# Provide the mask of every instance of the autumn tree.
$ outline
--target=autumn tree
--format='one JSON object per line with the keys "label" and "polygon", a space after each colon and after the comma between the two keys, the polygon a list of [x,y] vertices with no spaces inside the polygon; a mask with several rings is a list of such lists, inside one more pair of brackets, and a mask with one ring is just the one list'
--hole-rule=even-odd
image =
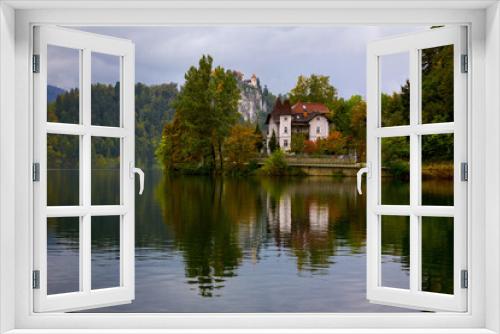
{"label": "autumn tree", "polygon": [[316,141],[316,145],[318,146],[320,153],[325,154],[338,155],[342,155],[347,153],[347,140],[345,136],[341,132],[337,131],[331,131],[327,138],[318,138]]}
{"label": "autumn tree", "polygon": [[249,163],[257,157],[258,152],[256,149],[256,144],[260,139],[253,128],[247,125],[241,124],[236,124],[231,130],[229,136],[226,138],[224,146],[224,153],[227,160],[227,169],[239,173],[245,172],[248,168]]}

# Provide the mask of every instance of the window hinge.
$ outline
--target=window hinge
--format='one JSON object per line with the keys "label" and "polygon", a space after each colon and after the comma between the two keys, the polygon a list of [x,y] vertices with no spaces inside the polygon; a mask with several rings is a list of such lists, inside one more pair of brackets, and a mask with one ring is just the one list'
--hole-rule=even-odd
{"label": "window hinge", "polygon": [[467,54],[463,54],[462,56],[461,54],[461,72],[464,73],[468,73],[468,56]]}
{"label": "window hinge", "polygon": [[40,164],[38,163],[33,163],[32,172],[32,177],[34,182],[36,182],[40,181]]}
{"label": "window hinge", "polygon": [[33,73],[39,73],[40,71],[40,55],[35,54],[33,55],[32,64],[32,69]]}
{"label": "window hinge", "polygon": [[38,270],[33,270],[32,277],[32,288],[35,289],[40,289],[40,271]]}
{"label": "window hinge", "polygon": [[468,163],[466,162],[462,162],[461,165],[461,181],[468,181]]}
{"label": "window hinge", "polygon": [[461,273],[461,288],[463,289],[467,289],[468,287],[468,270],[462,270]]}

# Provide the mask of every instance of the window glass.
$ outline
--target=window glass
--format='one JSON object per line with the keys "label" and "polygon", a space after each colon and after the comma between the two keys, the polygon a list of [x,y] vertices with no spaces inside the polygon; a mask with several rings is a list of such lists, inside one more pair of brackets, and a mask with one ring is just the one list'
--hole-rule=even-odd
{"label": "window glass", "polygon": [[95,216],[91,218],[91,225],[92,250],[91,248],[92,289],[100,289],[120,286],[120,216]]}
{"label": "window glass", "polygon": [[50,45],[47,45],[47,122],[69,123],[76,124],[80,122],[80,50]]}
{"label": "window glass", "polygon": [[438,47],[425,49],[421,50],[421,73],[422,77],[421,98],[422,107],[421,118],[421,123],[428,123],[453,122],[454,118],[454,49],[453,45],[447,45]]}
{"label": "window glass", "polygon": [[79,269],[80,263],[79,241],[80,235],[79,231],[80,221],[79,217],[63,217],[59,218],[47,218],[47,291],[48,295],[80,291]]}
{"label": "window glass", "polygon": [[120,58],[116,56],[92,52],[92,69],[91,74],[92,78],[91,101],[91,121],[92,125],[120,127],[120,99],[121,95],[120,84]]}
{"label": "window glass", "polygon": [[421,136],[422,186],[422,205],[440,205],[453,206],[454,204],[454,149],[454,134],[437,134],[435,135],[427,135]]}
{"label": "window glass", "polygon": [[120,204],[120,174],[120,138],[96,137],[91,137],[91,149],[92,153],[91,158],[91,170],[92,190],[91,195],[92,201],[92,205],[115,205]]}
{"label": "window glass", "polygon": [[394,54],[379,56],[380,76],[380,88],[381,126],[385,127],[394,126],[409,125],[410,121],[410,94],[409,71],[409,52]]}
{"label": "window glass", "polygon": [[410,263],[409,256],[409,241],[410,237],[409,228],[409,217],[405,216],[382,216],[381,219],[381,277],[381,286],[406,289],[409,289],[409,267]]}
{"label": "window glass", "polygon": [[80,201],[79,197],[80,179],[79,153],[80,137],[75,135],[47,134],[47,206],[60,206],[79,205]]}
{"label": "window glass", "polygon": [[391,137],[389,138],[380,138],[381,146],[381,205],[409,205],[410,200],[409,181],[410,177],[409,173],[410,153],[410,148],[409,137]]}
{"label": "window glass", "polygon": [[453,259],[454,255],[454,225],[453,218],[447,217],[421,217],[422,245],[422,291],[441,293],[448,294],[453,294],[453,275],[454,263]]}

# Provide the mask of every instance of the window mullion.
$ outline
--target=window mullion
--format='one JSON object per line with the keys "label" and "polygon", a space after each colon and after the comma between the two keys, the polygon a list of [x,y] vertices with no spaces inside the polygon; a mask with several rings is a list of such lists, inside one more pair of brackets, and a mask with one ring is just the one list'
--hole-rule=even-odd
{"label": "window mullion", "polygon": [[[410,290],[414,292],[420,290],[421,265],[420,248],[420,217],[413,212],[410,216]],[[410,92],[410,125],[413,130],[419,123],[420,105],[419,101],[420,91],[419,68],[419,53],[418,49],[412,49],[410,52],[409,66]],[[419,136],[414,132],[410,134],[410,205],[413,210],[419,205],[420,186],[420,145]]]}
{"label": "window mullion", "polygon": [[[91,122],[91,51],[88,49],[83,49],[82,58],[81,92],[82,100],[82,124],[85,130],[82,139],[82,145],[81,149],[82,155],[80,168],[82,196],[82,204],[84,208],[90,208],[91,204],[91,136],[88,130]],[[90,212],[86,211],[83,216],[80,236],[81,262],[81,274],[83,291],[90,293],[91,287],[91,219]]]}

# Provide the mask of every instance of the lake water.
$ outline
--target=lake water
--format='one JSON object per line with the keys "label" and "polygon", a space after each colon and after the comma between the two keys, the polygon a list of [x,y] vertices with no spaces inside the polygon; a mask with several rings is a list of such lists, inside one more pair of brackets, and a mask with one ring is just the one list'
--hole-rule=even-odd
{"label": "lake water", "polygon": [[[161,171],[147,171],[144,194],[136,197],[136,298],[131,304],[98,309],[93,312],[405,312],[409,310],[370,304],[365,297],[366,273],[366,219],[365,196],[356,194],[355,178],[311,177],[289,178],[214,178],[198,176],[164,176]],[[78,290],[78,219],[50,219],[48,227],[48,241],[49,293],[57,293]],[[92,218],[92,288],[97,288],[119,285],[119,219],[115,217]],[[452,288],[453,254],[446,250],[452,248],[452,225],[441,224],[428,224],[423,233],[428,238],[423,253],[423,285],[426,290],[448,293]],[[382,284],[397,287],[407,287],[409,280],[409,227],[405,217],[383,218]],[[78,171],[49,171],[49,202],[71,197],[70,191],[78,193]],[[116,199],[117,173],[110,171],[93,171],[93,185],[106,184],[106,190],[92,192],[103,203],[113,203]],[[425,181],[426,199],[443,204],[451,203],[453,191],[448,181]],[[386,180],[383,189],[385,198],[397,202],[409,195],[407,183]]]}

